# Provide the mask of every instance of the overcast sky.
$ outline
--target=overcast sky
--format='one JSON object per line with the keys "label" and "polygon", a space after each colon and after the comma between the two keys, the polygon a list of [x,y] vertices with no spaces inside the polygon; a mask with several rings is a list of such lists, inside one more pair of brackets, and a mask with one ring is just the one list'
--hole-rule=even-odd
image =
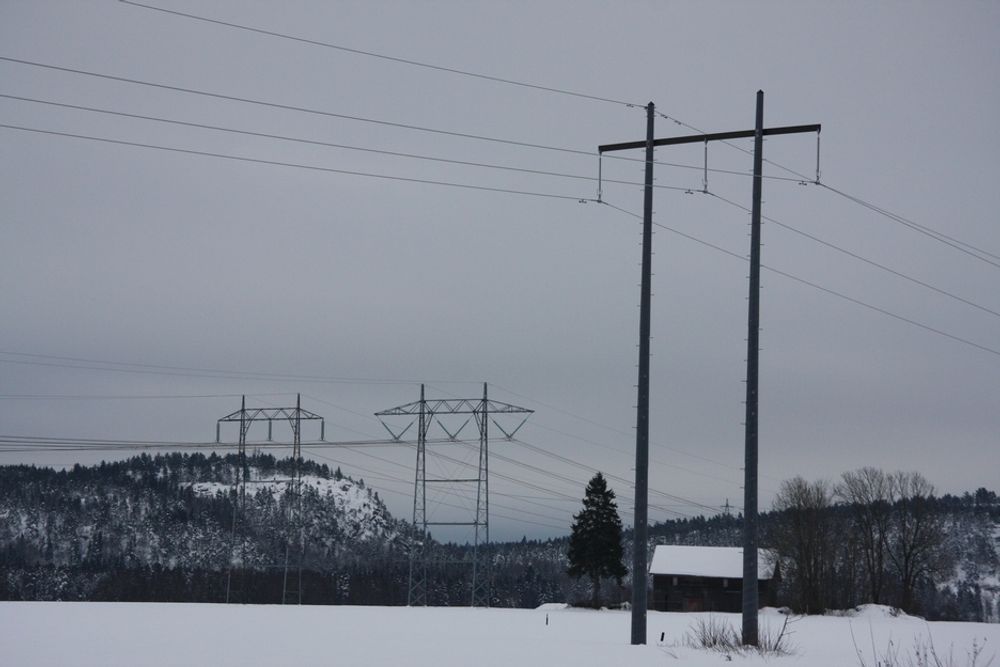
{"label": "overcast sky", "polygon": [[[486,380],[492,397],[536,410],[519,435],[526,443],[584,464],[582,469],[515,443],[493,443],[493,537],[563,535],[593,470],[631,479],[638,328],[640,220],[594,202],[598,144],[644,139],[644,109],[437,71],[199,21],[108,0],[5,0],[0,6],[0,56],[327,112],[581,151],[590,155],[477,140],[310,114],[0,61],[0,94],[349,146],[583,176],[577,179],[444,163],[266,138],[0,98],[1,124],[268,161],[565,196],[516,195],[241,161],[1,128],[0,294],[0,434],[21,436],[194,441],[213,440],[216,419],[238,408],[243,392],[251,406],[287,405],[302,391],[304,407],[325,416],[329,441],[384,437],[371,413],[417,399],[421,381],[430,397],[479,396]],[[764,89],[766,126],[822,123],[821,182],[993,255],[979,260],[814,184],[766,179],[763,212],[778,222],[891,269],[895,275],[768,221],[763,227],[763,264],[893,314],[895,318],[767,270],[763,271],[760,391],[761,507],[768,507],[780,482],[794,475],[830,479],[864,465],[920,471],[943,493],[998,487],[1000,207],[1000,4],[989,2],[376,2],[148,0],[159,7],[377,53],[644,105],[706,132],[752,129],[755,91]],[[651,493],[653,521],[741,503],[747,263],[687,237],[747,256],[749,215],[702,190],[702,146],[658,148],[656,166],[657,184],[692,189],[655,191],[655,221],[687,236],[658,227],[655,240],[651,391],[651,488],[686,500]],[[413,449],[318,450],[376,488],[397,516],[411,517]],[[709,149],[709,191],[749,208],[751,141]],[[612,205],[641,214],[642,162],[604,159],[603,197]],[[815,178],[816,137],[804,133],[767,140],[764,158]],[[0,453],[0,463],[96,461],[113,453]],[[467,498],[434,496],[434,516],[455,518]],[[431,456],[432,473],[463,475],[459,463]],[[694,132],[658,116],[657,137]],[[454,460],[474,460],[474,451],[456,444],[441,450]],[[628,524],[632,489],[613,478]],[[234,371],[314,378],[239,378]],[[768,164],[765,175],[788,177],[789,172]]]}

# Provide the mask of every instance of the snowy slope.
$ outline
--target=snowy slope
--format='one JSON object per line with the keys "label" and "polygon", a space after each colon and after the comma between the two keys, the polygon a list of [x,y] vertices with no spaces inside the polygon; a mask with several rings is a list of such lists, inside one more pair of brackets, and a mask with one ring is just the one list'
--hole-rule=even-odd
{"label": "snowy slope", "polygon": [[[339,522],[346,529],[349,537],[356,540],[389,539],[394,536],[389,525],[389,517],[383,506],[374,499],[372,491],[349,478],[325,478],[313,475],[302,475],[303,493],[314,493],[323,504],[331,508],[341,518]],[[263,476],[258,468],[251,467],[248,482],[248,494],[255,496],[263,492],[271,495],[276,502],[280,501],[292,482],[289,477]],[[196,482],[189,484],[197,495],[209,497],[219,494],[228,495],[234,487],[230,484],[215,482]]]}

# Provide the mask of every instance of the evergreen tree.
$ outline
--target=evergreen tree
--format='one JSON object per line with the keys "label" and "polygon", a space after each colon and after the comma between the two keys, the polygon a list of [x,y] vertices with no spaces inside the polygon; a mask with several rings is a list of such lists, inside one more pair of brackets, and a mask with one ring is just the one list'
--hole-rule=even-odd
{"label": "evergreen tree", "polygon": [[620,585],[627,571],[623,563],[622,526],[617,510],[614,491],[608,488],[605,478],[599,471],[588,484],[583,501],[583,508],[575,517],[569,542],[567,574],[578,580],[585,575],[592,582],[592,605],[598,608],[601,579],[612,577]]}

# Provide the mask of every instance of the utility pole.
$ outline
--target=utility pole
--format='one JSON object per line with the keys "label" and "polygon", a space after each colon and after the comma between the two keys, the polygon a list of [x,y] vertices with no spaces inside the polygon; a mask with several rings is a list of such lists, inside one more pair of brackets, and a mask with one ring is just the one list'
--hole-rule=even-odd
{"label": "utility pole", "polygon": [[744,645],[758,646],[758,538],[757,534],[758,474],[758,367],[759,347],[760,227],[762,184],[763,106],[763,91],[759,90],[756,97],[756,115],[754,135],[754,149],[751,220],[751,250],[749,279],[745,435],[743,563],[742,608],[742,640]]}
{"label": "utility pole", "polygon": [[645,168],[643,210],[639,344],[637,399],[633,544],[631,622],[631,645],[646,644],[647,591],[648,569],[648,488],[649,378],[650,339],[651,319],[651,258],[653,189],[654,129],[655,105],[651,100],[646,107],[646,141],[627,144],[600,146],[599,153],[641,147],[645,147]]}
{"label": "utility pole", "polygon": [[760,212],[762,171],[762,145],[764,136],[820,131],[820,124],[763,128],[763,91],[757,91],[756,128],[752,130],[652,139],[655,108],[651,101],[647,106],[647,140],[598,146],[599,153],[646,148],[646,164],[644,196],[642,284],[640,314],[640,348],[636,448],[636,470],[632,616],[632,644],[646,644],[647,571],[648,447],[648,409],[650,286],[651,227],[652,226],[653,147],[704,142],[706,147],[705,188],[707,193],[707,146],[709,142],[753,137],[755,141],[754,157],[750,289],[745,446],[746,450],[744,519],[743,626],[743,644],[754,645],[758,644],[757,527],[757,390],[759,334]]}

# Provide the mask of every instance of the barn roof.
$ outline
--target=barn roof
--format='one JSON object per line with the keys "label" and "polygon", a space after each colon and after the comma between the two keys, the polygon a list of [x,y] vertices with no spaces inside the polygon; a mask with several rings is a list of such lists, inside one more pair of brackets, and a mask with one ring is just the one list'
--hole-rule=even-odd
{"label": "barn roof", "polygon": [[[650,574],[741,579],[743,575],[743,549],[738,547],[715,547],[701,546],[657,545],[650,566]],[[771,579],[774,573],[775,555],[770,550],[758,549],[758,579],[765,580]]]}

